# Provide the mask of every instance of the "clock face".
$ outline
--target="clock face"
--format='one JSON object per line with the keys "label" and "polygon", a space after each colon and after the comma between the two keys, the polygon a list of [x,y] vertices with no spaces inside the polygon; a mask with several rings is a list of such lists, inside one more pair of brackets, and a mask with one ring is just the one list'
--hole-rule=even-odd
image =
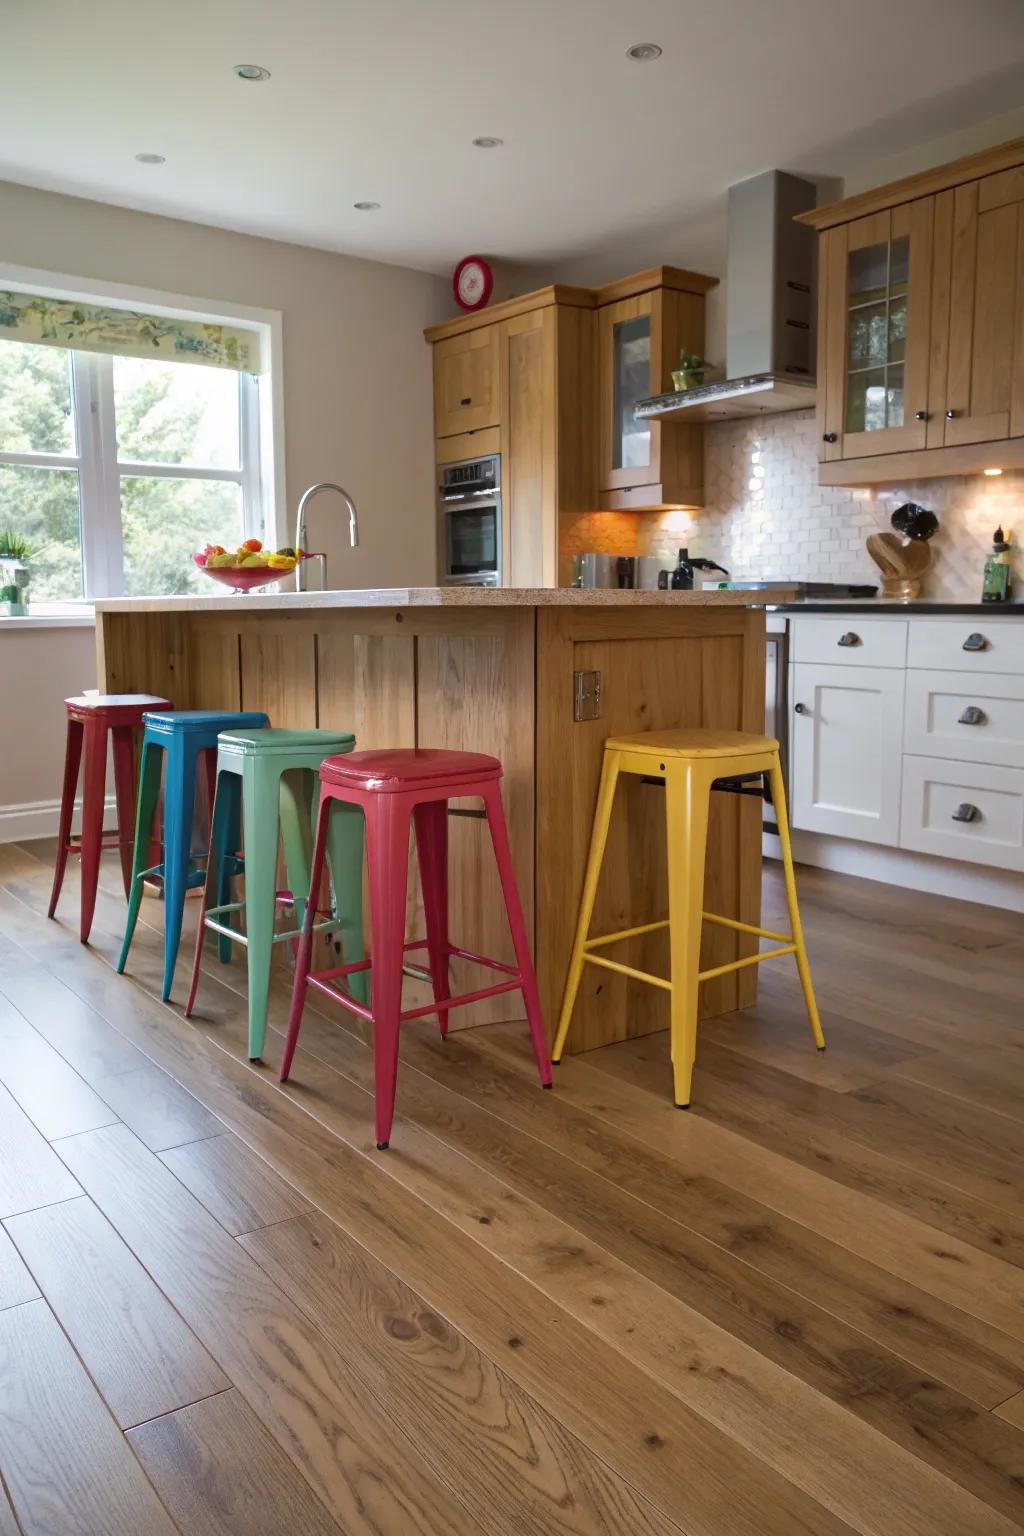
{"label": "clock face", "polygon": [[463,259],[457,266],[453,275],[453,288],[456,301],[463,310],[472,311],[484,307],[489,300],[493,287],[493,273],[488,263],[482,257],[472,256]]}

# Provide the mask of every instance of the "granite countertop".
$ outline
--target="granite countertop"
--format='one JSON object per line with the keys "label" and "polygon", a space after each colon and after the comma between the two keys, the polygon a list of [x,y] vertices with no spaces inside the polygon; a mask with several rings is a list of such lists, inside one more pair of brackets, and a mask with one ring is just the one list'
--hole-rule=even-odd
{"label": "granite countertop", "polygon": [[671,606],[760,608],[785,603],[794,596],[794,587],[783,584],[754,591],[693,590],[688,591],[552,588],[423,587],[382,589],[333,589],[323,592],[254,592],[239,596],[223,590],[211,594],[100,599],[95,603],[96,613],[165,612],[284,612],[331,608],[469,607],[474,608],[531,607],[658,607]]}
{"label": "granite countertop", "polygon": [[812,599],[771,603],[774,611],[793,613],[839,613],[854,612],[865,615],[879,613],[891,616],[904,615],[911,618],[916,614],[936,616],[983,615],[989,618],[1024,616],[1024,601],[1004,603],[956,602],[929,601],[916,599],[906,602],[881,598],[864,598],[860,599]]}

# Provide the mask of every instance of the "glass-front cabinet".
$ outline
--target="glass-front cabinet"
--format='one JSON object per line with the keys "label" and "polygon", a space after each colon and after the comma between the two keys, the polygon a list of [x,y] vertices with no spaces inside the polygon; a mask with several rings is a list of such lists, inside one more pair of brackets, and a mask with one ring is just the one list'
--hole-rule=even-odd
{"label": "glass-front cabinet", "polygon": [[929,353],[932,298],[934,198],[925,198],[828,230],[823,240],[821,280],[825,283],[824,406],[819,457],[823,460],[856,458],[925,448],[928,434]]}

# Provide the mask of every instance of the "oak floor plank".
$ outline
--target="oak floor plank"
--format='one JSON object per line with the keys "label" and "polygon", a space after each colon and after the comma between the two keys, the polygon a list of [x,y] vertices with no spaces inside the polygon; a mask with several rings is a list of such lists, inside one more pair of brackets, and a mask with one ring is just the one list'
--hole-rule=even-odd
{"label": "oak floor plank", "polygon": [[313,1207],[271,1168],[233,1135],[223,1134],[160,1152],[161,1160],[232,1236],[237,1236],[306,1213]]}
{"label": "oak floor plank", "polygon": [[1024,1393],[1017,1395],[1000,1405],[994,1410],[997,1415],[1024,1431]]}
{"label": "oak floor plank", "polygon": [[946,1052],[929,1057],[912,1058],[896,1067],[893,1073],[895,1077],[966,1100],[981,1111],[1006,1117],[1019,1126],[1024,1108],[1024,1029],[1020,1045],[981,1051]]}
{"label": "oak floor plank", "polygon": [[341,1344],[349,1364],[370,1390],[386,1396],[392,1412],[417,1444],[455,1480],[470,1463],[487,1469],[485,1502],[478,1514],[499,1528],[542,1536],[600,1533],[604,1536],[679,1536],[679,1526],[661,1517],[436,1311],[319,1212],[246,1236],[241,1243],[322,1328]]}
{"label": "oak floor plank", "polygon": [[82,1192],[73,1177],[11,1095],[0,1084],[0,1218],[73,1197]]}
{"label": "oak floor plank", "polygon": [[175,1080],[153,1064],[98,1080],[96,1090],[149,1149],[156,1152],[222,1133],[224,1128],[221,1122]]}
{"label": "oak floor plank", "polygon": [[227,1388],[230,1383],[95,1205],[83,1197],[9,1219],[7,1229],[122,1430]]}
{"label": "oak floor plank", "polygon": [[38,1288],[26,1268],[16,1248],[4,1229],[0,1226],[0,1310],[37,1298],[40,1294]]}
{"label": "oak floor plank", "polygon": [[0,1464],[24,1536],[172,1536],[176,1530],[45,1302],[39,1299],[0,1313]]}
{"label": "oak floor plank", "polygon": [[392,1530],[423,1536],[444,1530],[458,1536],[481,1529],[374,1401],[354,1388],[344,1359],[195,1199],[125,1126],[114,1126],[63,1142],[62,1151],[90,1194],[335,1517],[354,1536]]}
{"label": "oak floor plank", "polygon": [[1,1481],[0,1484],[0,1536],[21,1536],[21,1532]]}
{"label": "oak floor plank", "polygon": [[0,1079],[46,1139],[50,1140],[113,1123],[118,1117],[110,1108],[6,999],[0,998]]}
{"label": "oak floor plank", "polygon": [[128,1440],[183,1536],[280,1536],[286,1529],[300,1536],[342,1536],[343,1528],[330,1516],[296,1468],[277,1445],[235,1389],[155,1419],[128,1432]]}

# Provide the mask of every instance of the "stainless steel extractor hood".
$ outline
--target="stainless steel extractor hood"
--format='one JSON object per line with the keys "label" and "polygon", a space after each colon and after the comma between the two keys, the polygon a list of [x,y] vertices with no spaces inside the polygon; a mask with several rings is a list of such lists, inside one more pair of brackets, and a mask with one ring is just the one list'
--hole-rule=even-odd
{"label": "stainless steel extractor hood", "polygon": [[816,206],[815,184],[784,172],[770,171],[729,188],[726,294],[726,379],[638,402],[635,414],[639,418],[709,421],[794,410],[815,405],[815,231],[794,222],[796,215]]}

